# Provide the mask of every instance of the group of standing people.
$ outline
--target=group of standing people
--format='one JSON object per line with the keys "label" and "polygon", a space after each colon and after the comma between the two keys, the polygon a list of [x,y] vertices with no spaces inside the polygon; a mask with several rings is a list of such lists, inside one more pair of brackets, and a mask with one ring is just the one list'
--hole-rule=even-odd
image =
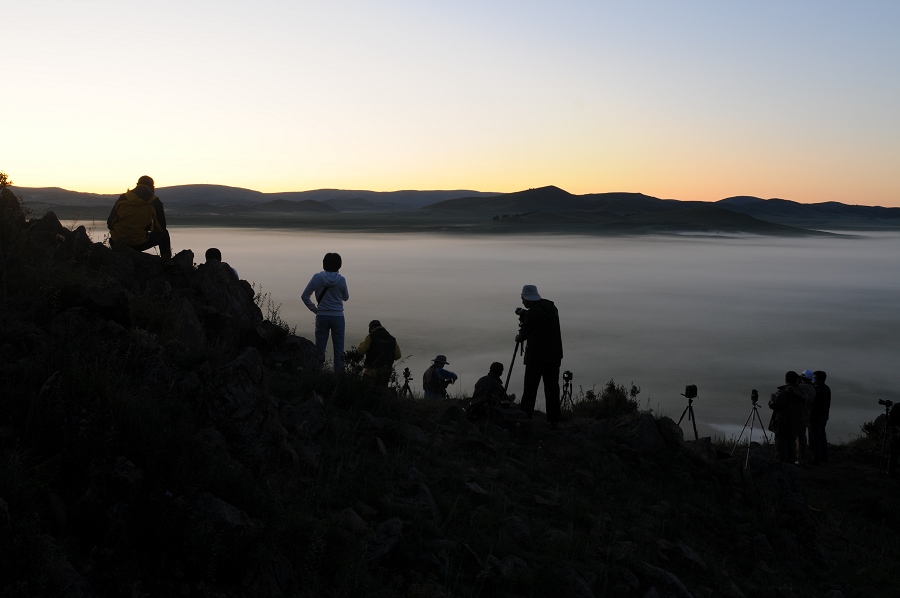
{"label": "group of standing people", "polygon": [[[557,425],[561,415],[559,373],[563,352],[558,310],[553,302],[541,297],[535,285],[525,285],[520,296],[525,309],[518,309],[520,329],[515,339],[516,343],[524,347],[525,374],[521,408],[530,420],[533,415],[539,385],[543,382],[548,425],[554,429]],[[339,273],[342,263],[340,254],[328,252],[323,259],[323,270],[312,277],[300,296],[307,308],[315,314],[315,340],[317,348],[324,353],[330,336],[332,343],[334,370],[340,372],[343,368],[345,325],[342,303],[350,298],[346,279]],[[393,371],[393,363],[402,356],[395,338],[387,332],[378,319],[369,322],[369,335],[357,346],[357,352],[364,357],[363,375],[377,387],[387,388]],[[458,376],[444,367],[449,364],[445,355],[438,354],[423,374],[423,390],[425,399],[439,399],[447,397],[446,388],[457,380]],[[500,380],[503,368],[501,363],[493,362],[488,375],[478,381],[474,393],[476,398],[498,396],[501,388],[505,397],[505,389]]]}
{"label": "group of standing people", "polygon": [[785,384],[777,388],[770,398],[769,403],[773,413],[768,427],[775,435],[775,447],[777,458],[783,462],[790,463],[820,465],[828,462],[827,438],[825,429],[829,416],[831,401],[831,391],[826,383],[827,373],[820,370],[814,372],[808,369],[800,373],[789,371],[785,374]]}
{"label": "group of standing people", "polygon": [[[560,418],[560,399],[559,372],[563,353],[558,310],[553,302],[541,297],[535,285],[525,285],[520,293],[524,309],[519,309],[520,329],[515,341],[524,348],[525,375],[521,407],[530,420],[533,414],[539,386],[543,381],[547,420],[551,427],[556,427]],[[107,220],[111,245],[125,245],[139,251],[159,247],[160,256],[166,260],[172,257],[171,243],[162,202],[155,194],[155,184],[152,178],[146,175],[139,178],[134,188],[121,195],[114,205]],[[345,328],[343,303],[349,299],[347,280],[339,273],[343,260],[338,253],[327,253],[323,259],[323,270],[313,275],[301,294],[301,299],[308,309],[315,314],[315,345],[324,353],[330,336],[332,343],[334,370],[342,371],[344,364]],[[399,345],[377,319],[369,322],[369,333],[356,349],[364,356],[363,375],[377,387],[387,387],[393,371],[393,363],[402,356]],[[443,367],[449,364],[444,355],[437,355],[422,377],[425,399],[446,397],[446,387],[456,381],[457,375]],[[503,365],[494,361],[488,374],[476,384],[475,395],[481,397],[497,395]],[[206,261],[221,260],[221,254],[213,248]]]}

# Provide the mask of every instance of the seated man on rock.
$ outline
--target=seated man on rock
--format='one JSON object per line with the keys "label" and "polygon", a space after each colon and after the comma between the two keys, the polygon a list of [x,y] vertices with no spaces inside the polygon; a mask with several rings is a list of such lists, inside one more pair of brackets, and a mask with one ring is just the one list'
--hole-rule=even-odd
{"label": "seated man on rock", "polygon": [[141,176],[134,188],[121,195],[114,205],[108,217],[107,224],[110,231],[110,246],[126,245],[138,251],[143,251],[158,245],[161,257],[168,259],[172,257],[171,242],[167,228],[163,204],[155,194],[154,180],[148,176]]}

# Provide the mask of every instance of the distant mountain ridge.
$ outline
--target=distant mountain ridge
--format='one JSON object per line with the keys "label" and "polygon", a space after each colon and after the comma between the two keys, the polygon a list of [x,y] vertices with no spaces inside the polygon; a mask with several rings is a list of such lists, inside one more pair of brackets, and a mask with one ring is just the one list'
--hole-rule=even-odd
{"label": "distant mountain ridge", "polygon": [[[662,199],[635,192],[615,192],[575,195],[553,185],[508,193],[483,192],[468,190],[407,190],[384,192],[360,190],[323,189],[305,191],[268,193],[223,185],[197,184],[157,188],[158,193],[172,216],[208,217],[264,214],[361,214],[377,219],[380,215],[415,212],[422,218],[468,220],[517,218],[501,225],[508,230],[513,222],[531,229],[540,222],[531,222],[522,216],[540,212],[547,226],[561,226],[565,223],[595,226],[676,228],[690,225],[696,228],[716,222],[748,226],[753,224],[752,220],[728,218],[728,212],[779,226],[813,230],[900,229],[900,208],[852,205],[835,202],[805,204],[779,198],[764,199],[751,196],[734,196],[714,202]],[[89,212],[97,217],[111,206],[118,194],[81,193],[58,188],[16,188],[16,192],[34,209],[54,210],[64,214]],[[686,213],[703,219],[690,224],[684,219]],[[550,214],[568,214],[565,218],[546,218]],[[690,213],[689,208],[705,208]]]}

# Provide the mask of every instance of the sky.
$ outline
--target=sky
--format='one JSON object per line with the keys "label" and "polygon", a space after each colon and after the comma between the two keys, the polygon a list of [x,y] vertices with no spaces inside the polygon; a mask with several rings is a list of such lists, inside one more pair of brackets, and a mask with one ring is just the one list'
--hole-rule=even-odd
{"label": "sky", "polygon": [[738,194],[807,202],[838,201],[851,204],[900,206],[900,2],[808,0],[466,1],[158,0],[152,3],[123,0],[30,0],[4,6],[0,23],[0,168],[20,187],[57,187],[95,193],[120,193],[146,173],[161,187],[198,183],[221,184],[269,192],[332,188],[386,191],[404,189],[470,189],[503,193],[553,184],[575,194],[626,191],[666,198],[713,201]]}

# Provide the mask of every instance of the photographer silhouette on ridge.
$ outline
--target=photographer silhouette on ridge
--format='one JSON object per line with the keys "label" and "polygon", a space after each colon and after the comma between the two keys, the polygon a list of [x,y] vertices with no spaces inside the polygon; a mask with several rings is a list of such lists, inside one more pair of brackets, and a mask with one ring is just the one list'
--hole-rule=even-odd
{"label": "photographer silhouette on ridge", "polygon": [[559,376],[563,351],[558,310],[553,302],[542,298],[535,285],[524,285],[520,296],[525,309],[516,309],[521,324],[519,333],[515,339],[517,343],[526,343],[524,361],[525,366],[524,385],[521,407],[530,420],[532,418],[539,384],[543,381],[547,420],[550,427],[556,428],[561,415]]}

